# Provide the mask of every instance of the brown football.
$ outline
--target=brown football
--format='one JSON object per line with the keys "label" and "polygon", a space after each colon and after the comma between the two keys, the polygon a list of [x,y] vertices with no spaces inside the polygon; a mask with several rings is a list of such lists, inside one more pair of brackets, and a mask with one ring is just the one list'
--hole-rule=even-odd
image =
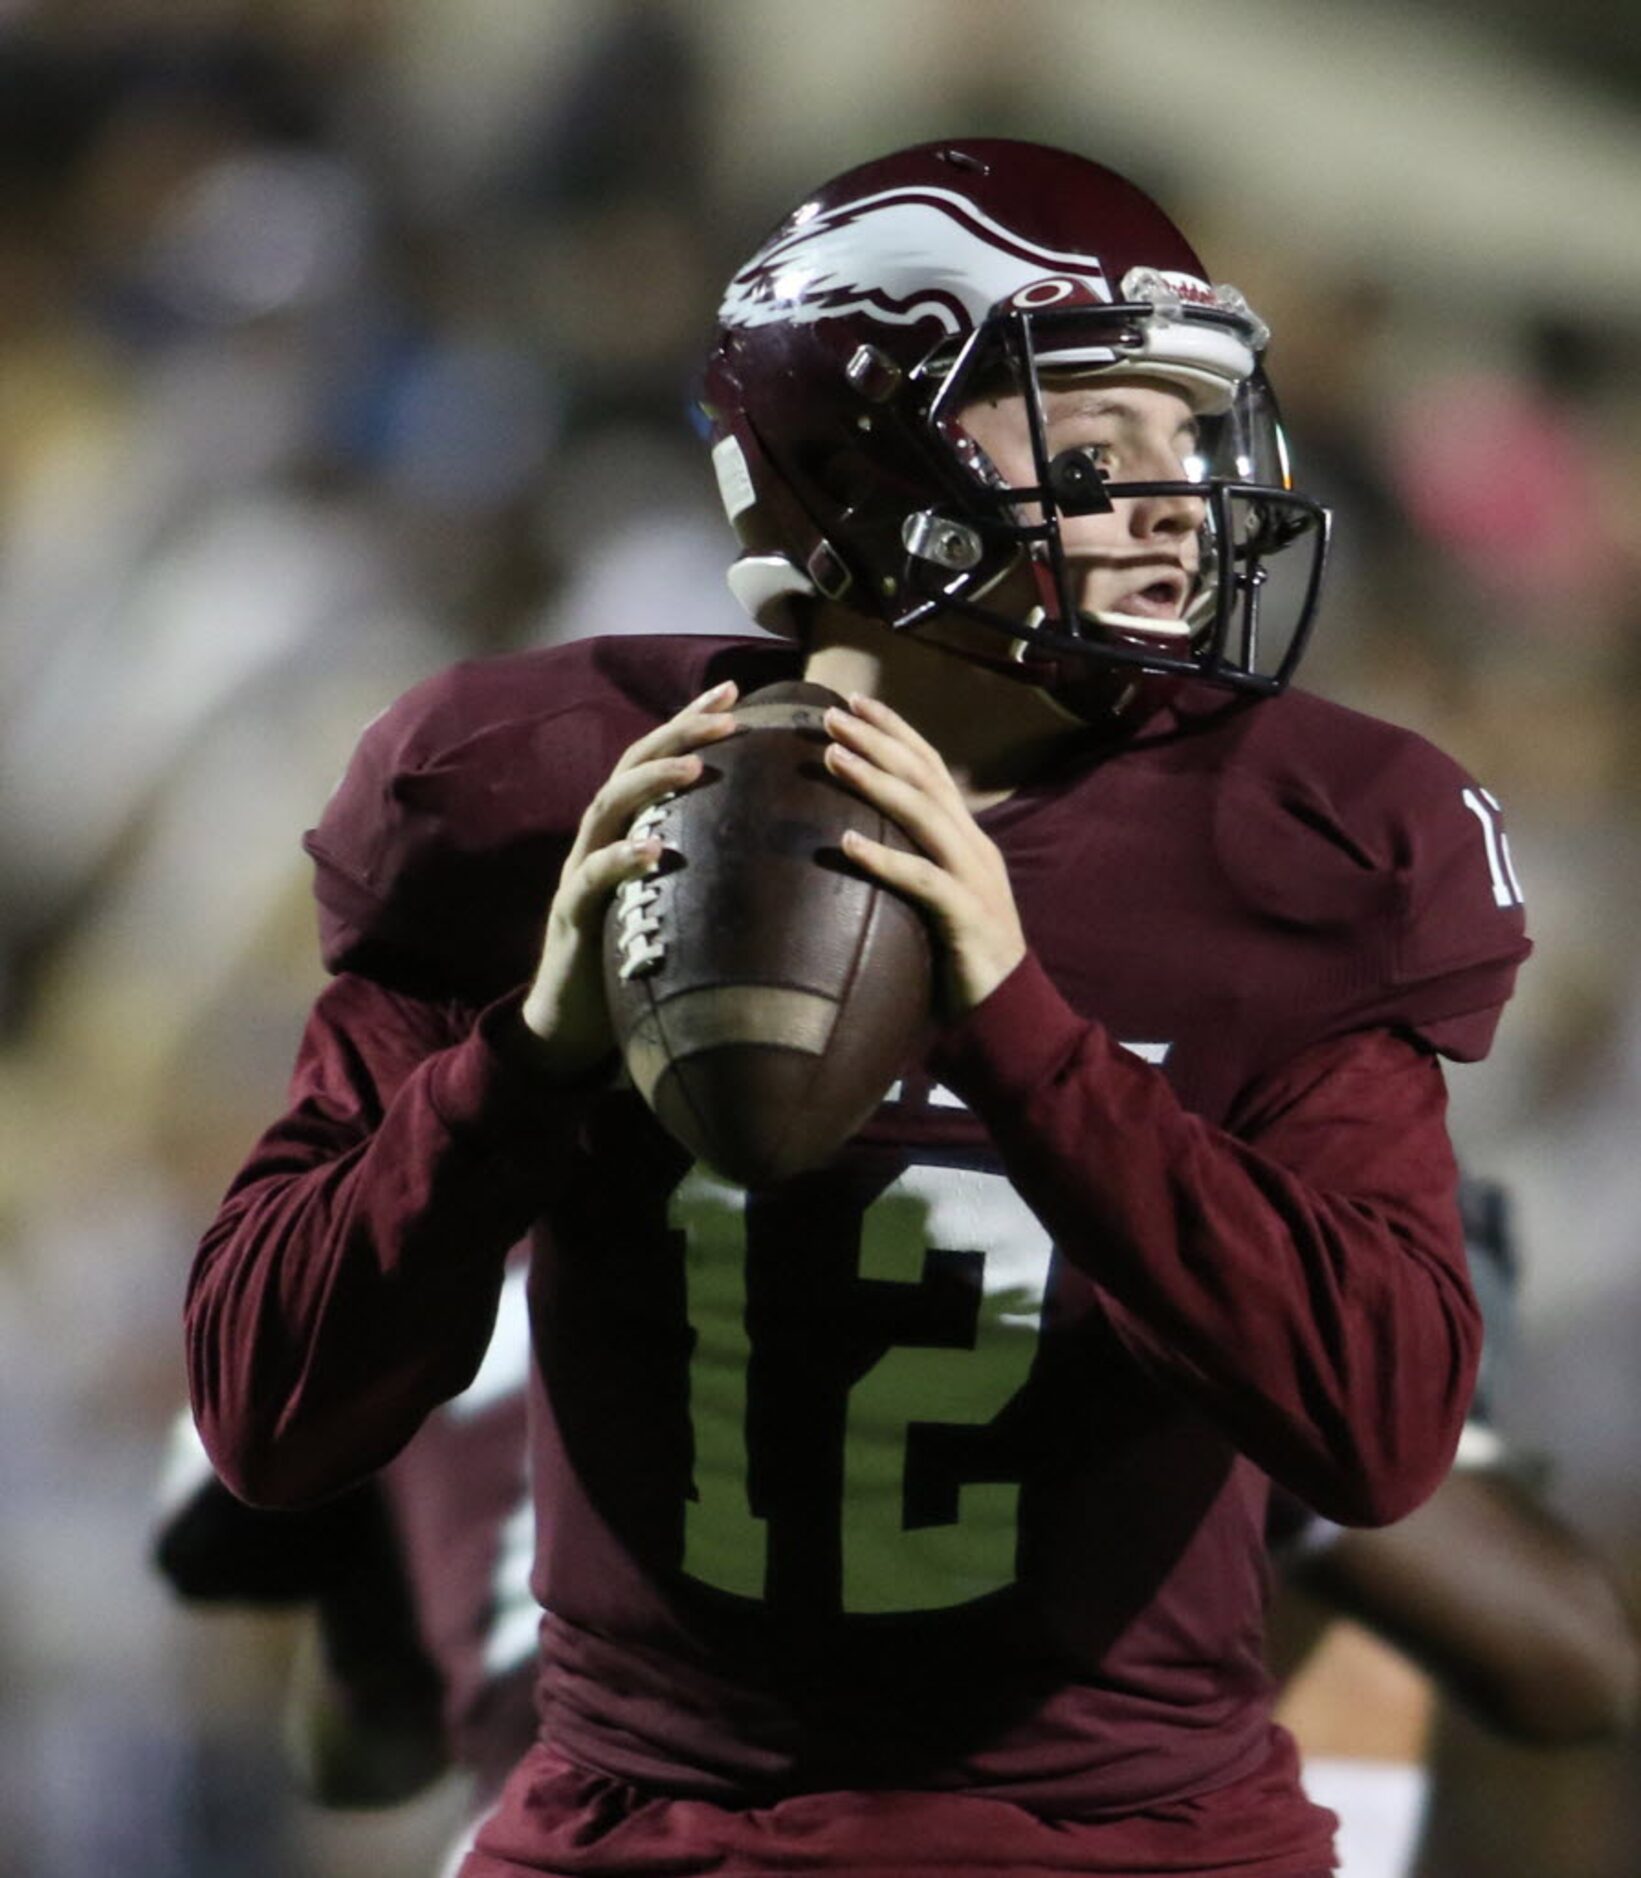
{"label": "brown football", "polygon": [[923,919],[910,903],[874,882],[843,857],[840,837],[849,828],[908,850],[914,846],[900,828],[831,777],[824,765],[824,709],[842,701],[824,687],[789,681],[752,693],[734,711],[739,730],[706,751],[699,783],[643,812],[635,826],[659,834],[666,846],[660,869],[615,894],[605,924],[605,979],[614,1026],[631,1080],[675,1138],[724,1176],[747,1187],[766,1185],[823,1163],[861,1126],[914,1056],[930,1011],[930,947]]}

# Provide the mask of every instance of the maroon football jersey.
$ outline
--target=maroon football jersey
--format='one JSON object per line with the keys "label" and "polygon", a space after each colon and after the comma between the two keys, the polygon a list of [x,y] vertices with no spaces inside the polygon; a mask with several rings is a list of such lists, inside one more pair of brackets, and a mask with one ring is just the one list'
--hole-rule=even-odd
{"label": "maroon football jersey", "polygon": [[1419,738],[1297,693],[1250,708],[1204,693],[1117,753],[1096,751],[980,817],[1005,856],[1032,954],[904,1077],[860,1136],[823,1171],[750,1195],[694,1167],[629,1089],[544,1090],[511,1043],[555,878],[584,805],[625,745],[723,675],[750,689],[792,674],[794,654],[771,643],[618,639],[474,664],[421,688],[374,725],[311,842],[332,984],[315,1009],[286,1114],[252,1155],[200,1250],[188,1306],[195,1409],[219,1467],[250,1498],[311,1498],[389,1459],[433,1405],[466,1386],[486,1344],[507,1245],[532,1233],[532,1475],[543,1527],[534,1583],[545,1610],[540,1698],[548,1741],[590,1773],[734,1805],[837,1789],[949,1791],[1078,1821],[1176,1821],[1178,1870],[1206,1870],[1233,1840],[1249,1873],[1323,1866],[1328,1822],[1288,1783],[1202,1841],[1202,1796],[1248,1794],[1280,1757],[1259,1650],[1266,1475],[1342,1522],[1398,1518],[1445,1472],[1472,1387],[1479,1327],[1465,1276],[1437,1053],[1480,1056],[1527,946],[1496,802]]}

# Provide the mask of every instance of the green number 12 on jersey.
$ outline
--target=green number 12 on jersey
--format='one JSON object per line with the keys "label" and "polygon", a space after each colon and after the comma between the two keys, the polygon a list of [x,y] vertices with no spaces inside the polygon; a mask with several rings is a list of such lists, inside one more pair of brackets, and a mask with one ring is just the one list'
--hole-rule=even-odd
{"label": "green number 12 on jersey", "polygon": [[[847,1404],[840,1523],[843,1608],[856,1613],[926,1610],[960,1604],[1002,1588],[1015,1578],[1020,1486],[1012,1482],[973,1482],[957,1488],[955,1517],[940,1523],[909,1524],[907,1482],[914,1426],[977,1427],[991,1423],[1025,1382],[1035,1356],[1052,1251],[1049,1237],[1003,1175],[937,1166],[908,1167],[865,1211],[861,1227],[859,1278],[916,1287],[924,1282],[931,1252],[960,1251],[983,1262],[973,1335],[966,1347],[891,1346],[851,1387]],[[696,1495],[686,1507],[684,1568],[690,1575],[731,1593],[754,1599],[764,1596],[769,1533],[749,1504],[747,1451],[749,1338],[746,1327],[746,1194],[696,1168],[673,1198],[672,1220],[685,1235],[690,1321],[695,1338],[689,1378]]]}

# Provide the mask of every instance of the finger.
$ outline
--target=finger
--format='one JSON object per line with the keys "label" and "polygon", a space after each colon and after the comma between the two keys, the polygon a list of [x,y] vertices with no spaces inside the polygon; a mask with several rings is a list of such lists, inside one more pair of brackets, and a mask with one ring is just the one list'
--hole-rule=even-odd
{"label": "finger", "polygon": [[644,876],[658,865],[664,846],[658,837],[648,834],[626,837],[590,852],[566,881],[565,917],[574,925],[585,927],[600,911],[611,894],[624,882]]}
{"label": "finger", "polygon": [[738,685],[733,679],[725,679],[711,686],[675,715],[680,716],[699,710],[730,710],[738,697]]}
{"label": "finger", "polygon": [[951,772],[938,752],[897,718],[898,727],[874,725],[855,713],[834,709],[826,714],[826,726],[834,739],[868,758],[879,767],[921,787],[944,803],[949,812],[959,820],[971,819],[969,809]]}
{"label": "finger", "polygon": [[961,804],[937,799],[918,781],[909,780],[889,772],[839,742],[828,745],[823,758],[829,770],[897,824],[936,861],[946,867],[961,865],[979,831]]}
{"label": "finger", "polygon": [[627,770],[615,770],[595,795],[584,814],[567,867],[577,865],[590,853],[624,836],[635,815],[653,803],[700,780],[704,765],[697,754],[687,754],[652,759]]}
{"label": "finger", "polygon": [[851,829],[842,834],[842,845],[847,856],[884,883],[927,907],[946,928],[970,898],[950,873],[929,858],[886,845]]}
{"label": "finger", "polygon": [[616,770],[623,771],[660,756],[668,755],[709,743],[731,734],[738,728],[731,714],[739,696],[735,681],[728,680],[704,692],[672,717],[634,742],[617,761]]}
{"label": "finger", "polygon": [[832,737],[846,746],[866,756],[880,767],[910,779],[928,774],[932,768],[915,749],[884,730],[847,711],[832,706],[824,715],[825,728]]}
{"label": "finger", "polygon": [[936,748],[903,716],[883,701],[867,694],[850,693],[848,704],[851,715],[913,751],[926,761],[944,772],[947,766]]}
{"label": "finger", "polygon": [[987,910],[982,898],[958,878],[921,856],[910,855],[850,830],[842,837],[846,855],[889,888],[923,907],[943,944],[942,998],[948,1011],[961,1014],[981,1003],[1018,964],[1026,951],[1024,937],[1010,908]]}
{"label": "finger", "polygon": [[858,711],[833,706],[824,715],[825,726],[831,735],[868,754],[885,767],[896,769],[900,773],[950,777],[944,758],[901,719],[875,722]]}
{"label": "finger", "polygon": [[622,773],[649,761],[708,745],[734,734],[739,727],[733,717],[726,713],[697,713],[685,718],[671,720],[648,733],[623,752],[611,773]]}

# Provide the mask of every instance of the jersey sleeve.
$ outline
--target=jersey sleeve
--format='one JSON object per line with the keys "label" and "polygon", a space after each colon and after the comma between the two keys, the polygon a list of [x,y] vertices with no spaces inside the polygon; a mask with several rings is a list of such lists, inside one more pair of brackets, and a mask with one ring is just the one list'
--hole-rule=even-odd
{"label": "jersey sleeve", "polygon": [[539,954],[546,910],[586,795],[627,728],[589,702],[585,674],[505,660],[453,668],[409,692],[368,727],[307,845],[314,862],[324,961],[335,976],[314,1005],[283,1114],[251,1152],[202,1241],[191,1274],[185,1321],[192,1406],[214,1466],[236,1493],[263,1505],[301,1505],[343,1489],[393,1458],[431,1409],[467,1385],[482,1358],[494,1318],[506,1254],[544,1208],[558,1152],[573,1137],[581,1107],[575,1095],[545,1089],[530,1060],[518,1006]]}
{"label": "jersey sleeve", "polygon": [[[1460,1435],[1452,1471],[1523,1474],[1531,1471],[1500,1429],[1495,1418],[1501,1371],[1508,1369],[1515,1340],[1516,1291],[1519,1268],[1512,1230],[1509,1194],[1499,1183],[1467,1176],[1460,1181],[1458,1197],[1469,1277],[1481,1316],[1483,1339],[1476,1385]],[[1342,1531],[1278,1487],[1272,1491],[1266,1526],[1267,1544],[1278,1564],[1287,1565],[1327,1549]]]}
{"label": "jersey sleeve", "polygon": [[316,1507],[296,1512],[278,1512],[248,1506],[231,1494],[215,1475],[189,1415],[184,1412],[173,1427],[151,1541],[152,1565],[176,1596],[188,1602],[279,1607],[311,1602],[323,1596],[347,1574],[375,1519],[370,1503],[382,1490],[374,1480]]}
{"label": "jersey sleeve", "polygon": [[939,1073],[986,1122],[1014,1182],[1069,1262],[1091,1281],[1102,1312],[1133,1356],[1204,1409],[1240,1450],[1304,1504],[1343,1524],[1379,1524],[1400,1517],[1431,1492],[1450,1464],[1473,1387],[1480,1342],[1479,1316],[1466,1276],[1440,1068],[1426,1049],[1390,1030],[1356,1031],[1318,1044],[1260,1080],[1221,1129],[1185,1108],[1163,1074],[1071,1010],[1030,954],[1009,978],[940,1044]]}
{"label": "jersey sleeve", "polygon": [[229,1190],[194,1259],[185,1306],[186,1354],[193,1411],[212,1464],[234,1491],[255,1504],[307,1504],[352,1484],[393,1457],[434,1407],[468,1385],[481,1361],[493,1327],[507,1252],[541,1211],[574,1134],[580,1106],[575,1095],[546,1087],[516,1052],[517,1000],[506,1000],[475,1018],[460,1006],[432,1005],[350,974],[337,978],[318,999],[301,1046],[288,1109],[258,1144]]}

